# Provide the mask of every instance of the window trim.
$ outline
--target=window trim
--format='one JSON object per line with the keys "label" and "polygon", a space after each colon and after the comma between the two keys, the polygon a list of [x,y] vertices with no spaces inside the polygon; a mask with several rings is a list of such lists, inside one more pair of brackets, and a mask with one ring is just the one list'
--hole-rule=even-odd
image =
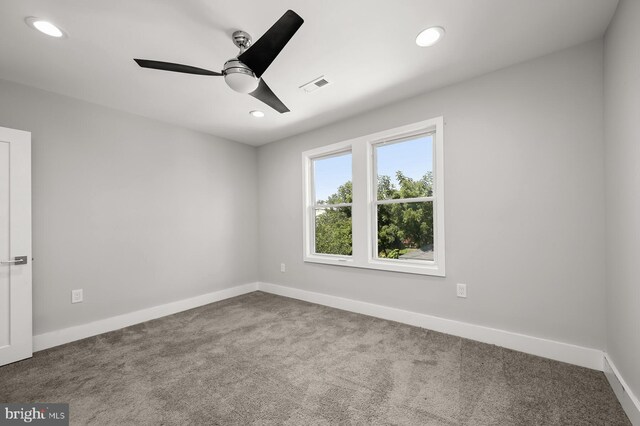
{"label": "window trim", "polygon": [[[303,188],[303,260],[309,262],[435,276],[445,277],[444,171],[444,121],[442,116],[355,138],[302,152]],[[410,202],[432,199],[434,224],[434,261],[379,259],[376,254],[377,242],[376,202],[376,168],[374,154],[376,145],[433,132],[433,175],[434,179],[433,196],[413,199]],[[351,151],[352,159],[352,174],[353,196],[351,205],[352,213],[352,256],[314,253],[315,231],[315,222],[310,213],[315,213],[315,201],[313,175],[313,160]]]}

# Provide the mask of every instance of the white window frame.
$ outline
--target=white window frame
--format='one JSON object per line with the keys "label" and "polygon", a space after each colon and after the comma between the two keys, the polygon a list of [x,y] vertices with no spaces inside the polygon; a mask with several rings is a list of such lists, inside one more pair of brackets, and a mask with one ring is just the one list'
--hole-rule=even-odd
{"label": "white window frame", "polygon": [[[303,261],[309,262],[436,276],[445,276],[445,234],[444,211],[444,124],[443,116],[375,133],[303,152],[302,159],[304,184],[303,191]],[[376,145],[387,142],[428,133],[433,133],[433,174],[434,180],[432,197],[424,197],[425,202],[428,198],[433,204],[434,236],[434,261],[383,259],[377,257],[377,210],[375,201],[377,196],[377,178],[374,154]],[[315,229],[315,201],[313,175],[313,160],[350,151],[352,156],[352,176],[353,198],[351,205],[352,231],[352,255],[348,256],[314,253]]]}

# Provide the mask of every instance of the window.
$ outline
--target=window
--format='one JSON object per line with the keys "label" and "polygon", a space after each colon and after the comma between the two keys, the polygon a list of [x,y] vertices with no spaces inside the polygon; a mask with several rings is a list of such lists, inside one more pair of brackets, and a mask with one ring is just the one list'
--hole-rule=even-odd
{"label": "window", "polygon": [[318,254],[351,256],[352,252],[352,171],[352,157],[350,152],[345,152],[312,159],[314,201],[312,215],[314,222],[314,248],[313,253]]}
{"label": "window", "polygon": [[374,254],[376,258],[419,261],[434,260],[433,243],[433,133],[428,133],[380,143],[373,146],[375,172],[373,185],[375,189],[373,202],[375,218],[376,249]]}
{"label": "window", "polygon": [[420,274],[444,276],[444,225],[443,118],[434,119],[342,142],[303,153],[304,181],[304,261]]}

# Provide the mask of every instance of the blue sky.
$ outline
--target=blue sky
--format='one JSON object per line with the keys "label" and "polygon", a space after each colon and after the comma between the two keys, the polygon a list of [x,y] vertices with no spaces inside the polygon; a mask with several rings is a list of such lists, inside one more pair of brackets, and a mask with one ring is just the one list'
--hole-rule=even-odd
{"label": "blue sky", "polygon": [[347,154],[314,161],[315,175],[314,179],[316,192],[316,200],[326,200],[328,197],[336,192],[339,186],[352,179],[352,156],[350,152]]}
{"label": "blue sky", "polygon": [[[398,186],[395,176],[396,171],[401,170],[407,176],[414,179],[419,179],[428,171],[432,171],[432,136],[425,136],[419,138],[399,143],[385,145],[377,147],[378,174],[391,176],[395,185]],[[352,158],[351,153],[315,161],[316,200],[325,200],[332,194],[336,192],[339,186],[352,179],[352,170],[351,166]]]}

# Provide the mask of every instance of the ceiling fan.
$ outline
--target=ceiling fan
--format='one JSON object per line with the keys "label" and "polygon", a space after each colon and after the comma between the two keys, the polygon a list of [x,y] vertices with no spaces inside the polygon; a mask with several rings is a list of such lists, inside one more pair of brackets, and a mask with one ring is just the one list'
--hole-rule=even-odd
{"label": "ceiling fan", "polygon": [[272,91],[261,76],[304,22],[302,18],[292,10],[288,10],[263,36],[253,43],[250,35],[243,31],[235,31],[232,35],[233,42],[240,50],[239,55],[225,62],[222,72],[217,72],[181,64],[141,59],[133,59],[140,67],[191,74],[211,76],[223,76],[228,86],[238,92],[248,94],[261,101],[280,113],[290,112],[284,104]]}

